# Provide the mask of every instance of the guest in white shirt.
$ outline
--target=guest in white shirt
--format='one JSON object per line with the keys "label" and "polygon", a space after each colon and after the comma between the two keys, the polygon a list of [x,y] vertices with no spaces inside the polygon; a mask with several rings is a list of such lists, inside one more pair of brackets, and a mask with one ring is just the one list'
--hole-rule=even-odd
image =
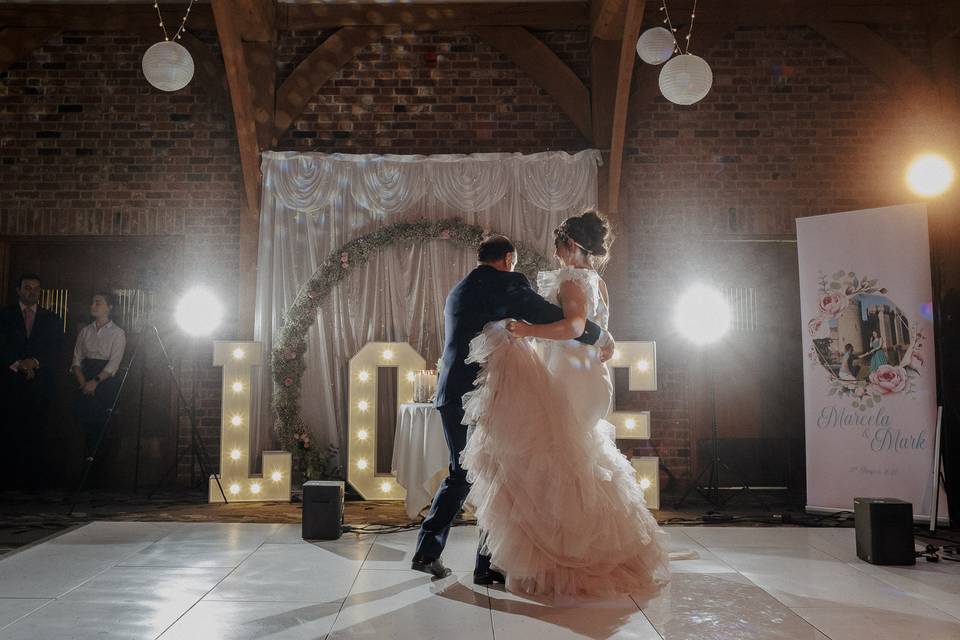
{"label": "guest in white shirt", "polygon": [[113,294],[106,292],[99,292],[94,294],[90,309],[93,322],[83,327],[77,337],[71,369],[78,384],[78,392],[75,407],[75,416],[82,426],[85,436],[85,460],[91,463],[102,431],[105,426],[119,389],[119,381],[116,377],[124,354],[126,339],[124,330],[112,322],[110,316],[114,306]]}

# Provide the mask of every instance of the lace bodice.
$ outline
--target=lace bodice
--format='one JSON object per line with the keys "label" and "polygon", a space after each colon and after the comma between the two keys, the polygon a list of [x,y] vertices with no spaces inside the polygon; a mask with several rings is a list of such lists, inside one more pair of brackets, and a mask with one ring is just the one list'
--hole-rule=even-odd
{"label": "lace bodice", "polygon": [[543,271],[538,274],[537,282],[540,295],[552,303],[559,305],[558,295],[561,284],[568,280],[573,280],[579,284],[586,293],[587,303],[587,318],[607,330],[609,315],[609,308],[600,295],[599,275],[595,270],[572,267],[564,267],[560,269],[549,271]]}

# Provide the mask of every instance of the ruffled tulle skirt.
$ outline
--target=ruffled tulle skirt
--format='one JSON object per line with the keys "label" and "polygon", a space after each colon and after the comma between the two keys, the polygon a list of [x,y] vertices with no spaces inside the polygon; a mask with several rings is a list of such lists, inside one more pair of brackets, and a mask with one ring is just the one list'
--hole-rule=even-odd
{"label": "ruffled tulle skirt", "polygon": [[[665,535],[647,509],[632,466],[615,446],[613,426],[602,419],[592,424],[577,424],[577,414],[570,404],[578,398],[576,390],[568,387],[561,372],[551,371],[529,341],[511,338],[501,323],[492,323],[472,342],[469,360],[482,364],[476,390],[464,397],[465,421],[472,430],[461,459],[472,485],[467,501],[477,516],[485,550],[491,555],[492,564],[507,574],[507,586],[511,591],[550,599],[614,597],[624,593],[646,599],[656,594],[670,579]],[[593,402],[608,403],[610,398],[594,398]]]}

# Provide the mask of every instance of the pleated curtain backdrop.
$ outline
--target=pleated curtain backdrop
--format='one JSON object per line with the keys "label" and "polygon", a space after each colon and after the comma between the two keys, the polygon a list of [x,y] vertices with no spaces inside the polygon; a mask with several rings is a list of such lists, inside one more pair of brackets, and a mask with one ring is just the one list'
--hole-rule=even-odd
{"label": "pleated curtain backdrop", "polygon": [[[261,159],[264,179],[258,254],[255,329],[255,338],[271,349],[280,336],[285,314],[298,292],[329,254],[354,238],[395,222],[457,218],[524,242],[552,256],[552,230],[565,218],[597,205],[597,171],[601,153],[589,149],[572,155],[566,153],[393,156],[266,152]],[[305,374],[302,381],[301,413],[316,448],[333,444],[345,450],[347,386],[347,362],[365,343],[373,341],[407,341],[425,357],[429,367],[439,359],[443,332],[443,305],[448,291],[475,266],[475,253],[438,239],[420,244],[399,244],[388,248],[362,266],[354,268],[323,304],[309,332]],[[251,436],[252,454],[276,448],[271,401],[273,382],[267,366],[256,375],[254,421]]]}

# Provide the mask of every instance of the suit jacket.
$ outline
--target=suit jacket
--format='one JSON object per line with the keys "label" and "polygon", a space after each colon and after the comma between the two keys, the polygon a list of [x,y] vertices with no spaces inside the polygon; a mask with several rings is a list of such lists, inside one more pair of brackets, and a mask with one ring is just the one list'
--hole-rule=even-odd
{"label": "suit jacket", "polygon": [[[534,291],[526,277],[521,273],[500,271],[488,265],[480,265],[455,286],[448,295],[444,308],[445,341],[435,403],[438,408],[448,404],[461,402],[463,394],[472,390],[479,371],[479,364],[466,364],[470,341],[479,334],[487,323],[509,318],[525,320],[533,324],[545,324],[561,320],[564,316],[561,308],[548,302]],[[587,344],[594,344],[601,335],[601,328],[588,320],[585,330],[578,340]]]}
{"label": "suit jacket", "polygon": [[9,373],[9,366],[16,361],[28,358],[36,358],[40,365],[37,378],[45,385],[52,385],[54,378],[54,371],[58,358],[63,337],[62,320],[56,315],[38,306],[30,337],[28,338],[21,308],[18,303],[0,309],[0,366]]}

